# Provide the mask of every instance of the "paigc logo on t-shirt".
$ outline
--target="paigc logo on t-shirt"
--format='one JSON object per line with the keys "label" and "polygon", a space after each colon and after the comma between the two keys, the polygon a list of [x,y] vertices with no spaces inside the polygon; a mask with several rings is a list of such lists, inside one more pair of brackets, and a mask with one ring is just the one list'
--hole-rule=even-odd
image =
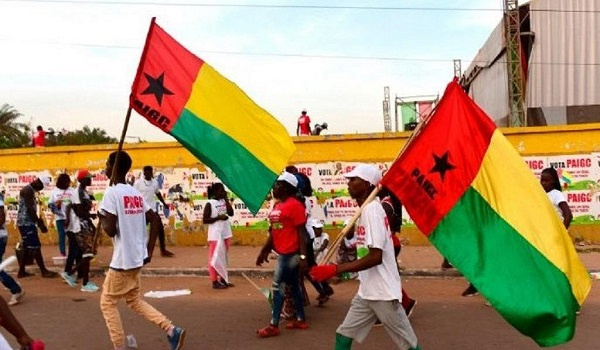
{"label": "paigc logo on t-shirt", "polygon": [[126,215],[134,215],[139,214],[144,212],[144,200],[142,196],[123,196],[123,206],[125,210],[124,211]]}
{"label": "paigc logo on t-shirt", "polygon": [[268,218],[272,228],[275,229],[279,229],[283,228],[283,225],[280,220],[281,210],[277,209],[273,209],[269,214]]}

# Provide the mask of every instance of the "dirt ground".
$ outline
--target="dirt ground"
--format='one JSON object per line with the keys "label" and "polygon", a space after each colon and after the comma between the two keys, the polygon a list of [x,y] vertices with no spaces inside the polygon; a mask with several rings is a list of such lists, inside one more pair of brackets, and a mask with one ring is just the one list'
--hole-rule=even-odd
{"label": "dirt ground", "polygon": [[[151,290],[174,290],[188,288],[192,290],[192,295],[160,299],[145,299],[188,331],[184,349],[287,349],[333,349],[335,329],[343,319],[357,287],[357,281],[344,282],[335,286],[335,296],[323,307],[317,307],[315,302],[306,308],[310,330],[287,330],[283,328],[280,337],[261,339],[256,337],[255,330],[266,325],[269,319],[269,307],[263,297],[242,277],[232,277],[235,287],[225,290],[212,290],[207,277],[144,277],[142,281],[143,292]],[[404,278],[404,287],[419,301],[411,320],[423,349],[493,349],[506,350],[539,348],[532,340],[521,335],[498,315],[493,308],[485,306],[482,297],[463,298],[460,294],[467,284],[463,278]],[[108,350],[112,348],[99,307],[99,293],[89,294],[67,286],[60,279],[48,280],[37,276],[20,280],[27,293],[22,303],[11,308],[33,337],[43,339],[49,349]],[[573,342],[555,348],[576,350],[598,349],[597,330],[600,323],[600,291],[596,281],[578,322],[577,332]],[[150,350],[168,349],[165,335],[161,330],[133,313],[122,303],[121,312],[126,333],[135,335],[139,349]],[[393,345],[383,328],[374,328],[363,345],[355,344],[354,349],[393,349]],[[254,280],[259,286],[268,287],[271,280],[258,278]],[[306,285],[312,300],[316,297],[311,285]],[[102,277],[94,277],[95,282],[101,286]],[[2,330],[13,345],[15,341]],[[10,295],[5,291],[1,294],[7,299]]]}

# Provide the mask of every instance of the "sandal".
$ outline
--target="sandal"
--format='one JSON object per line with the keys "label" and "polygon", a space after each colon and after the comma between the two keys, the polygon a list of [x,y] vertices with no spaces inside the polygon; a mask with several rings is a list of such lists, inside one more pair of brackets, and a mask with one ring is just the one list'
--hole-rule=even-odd
{"label": "sandal", "polygon": [[277,336],[279,335],[280,331],[278,326],[272,325],[268,325],[268,326],[258,330],[256,332],[259,337],[264,338],[270,337]]}
{"label": "sandal", "polygon": [[309,325],[303,320],[291,320],[293,321],[289,321],[286,325],[286,329],[297,329],[304,330],[309,328]]}

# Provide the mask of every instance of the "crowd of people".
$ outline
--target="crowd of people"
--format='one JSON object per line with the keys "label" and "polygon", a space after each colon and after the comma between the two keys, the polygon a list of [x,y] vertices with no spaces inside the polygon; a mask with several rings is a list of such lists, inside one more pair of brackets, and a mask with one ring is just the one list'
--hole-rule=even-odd
{"label": "crowd of people", "polygon": [[[397,258],[402,247],[398,238],[402,221],[401,201],[385,188],[377,188],[382,176],[380,168],[363,163],[344,175],[348,180],[348,192],[362,209],[360,217],[347,220],[345,234],[333,241],[323,229],[323,223],[311,216],[311,197],[313,190],[309,178],[293,166],[288,166],[275,182],[268,217],[268,238],[255,260],[258,267],[273,257],[277,261],[272,280],[272,306],[269,323],[256,331],[258,338],[279,336],[281,319],[285,319],[285,328],[289,330],[307,330],[309,326],[304,307],[310,303],[303,281],[308,280],[317,292],[317,303],[323,306],[335,292],[330,283],[358,277],[360,283],[346,316],[335,332],[335,349],[350,349],[354,341],[363,342],[373,326],[382,325],[399,349],[421,349],[409,319],[417,303],[402,287]],[[93,178],[87,169],[80,169],[76,174],[77,188],[71,187],[71,179],[67,173],[59,174],[49,200],[49,207],[54,214],[60,254],[67,256],[64,271],[58,274],[45,268],[38,231],[47,232],[48,228],[38,213],[35,195],[51,183],[49,177],[41,176],[20,190],[17,224],[21,237],[18,251],[18,279],[33,275],[25,269],[35,261],[43,278],[62,277],[69,286],[76,287],[81,279],[81,292],[96,292],[101,290],[100,306],[114,349],[126,349],[126,341],[117,305],[122,298],[131,309],[165,331],[170,349],[182,349],[187,330],[177,326],[163,314],[140,297],[141,268],[152,260],[155,243],[159,238],[161,255],[167,258],[174,255],[166,249],[163,225],[158,214],[156,198],[165,206],[151,166],[144,167],[143,177],[131,185],[125,180],[133,162],[127,152],[113,152],[107,158],[105,173],[110,176],[112,185],[105,192],[97,213],[92,213],[93,198],[87,190]],[[230,218],[235,213],[223,183],[213,183],[207,190],[209,200],[204,208],[203,221],[207,226],[209,254],[207,264],[212,288],[222,290],[233,287],[227,275],[227,258],[232,236]],[[25,349],[44,349],[43,342],[33,340],[18,322],[8,307],[20,303],[25,293],[20,284],[4,271],[0,271],[0,281],[12,293],[9,302],[0,297],[0,324],[8,330]],[[101,288],[89,279],[90,260],[96,255],[97,230],[93,220],[97,218],[102,229],[112,240],[113,254]],[[556,169],[548,168],[543,170],[540,182],[567,229],[573,216],[561,190]],[[0,197],[0,260],[7,244],[5,205]],[[377,189],[379,195],[368,203],[369,195]],[[452,267],[451,262],[444,260],[444,267]],[[0,337],[0,350],[5,340]],[[468,289],[477,290],[471,284]]]}

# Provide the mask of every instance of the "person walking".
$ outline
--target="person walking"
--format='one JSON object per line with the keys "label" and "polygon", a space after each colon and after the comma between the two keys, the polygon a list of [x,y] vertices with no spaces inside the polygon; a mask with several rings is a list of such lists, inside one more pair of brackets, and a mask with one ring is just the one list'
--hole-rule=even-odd
{"label": "person walking", "polygon": [[91,196],[87,191],[87,187],[91,185],[92,174],[86,169],[80,169],[77,174],[77,179],[79,183],[77,190],[77,195],[73,198],[72,202],[67,209],[67,217],[68,219],[67,228],[69,239],[74,239],[77,245],[77,250],[80,254],[80,258],[77,264],[73,268],[69,270],[65,266],[65,270],[60,276],[72,287],[76,287],[76,276],[73,275],[76,271],[82,279],[82,286],[80,290],[83,292],[95,292],[99,290],[98,286],[89,280],[89,275],[91,259],[94,257],[93,249],[93,245],[96,229],[92,221],[92,217],[90,213],[92,206]]}
{"label": "person walking", "polygon": [[[25,293],[22,288],[5,270],[0,270],[0,282],[11,292],[11,297],[7,304],[11,306],[20,303]],[[3,196],[0,196],[0,261],[2,261],[8,239],[8,234],[5,227],[6,219],[6,213],[4,204],[4,200]]]}
{"label": "person walking", "polygon": [[25,271],[26,261],[31,257],[35,260],[40,269],[43,278],[53,278],[59,275],[55,272],[48,270],[45,265],[41,250],[41,243],[38,234],[38,227],[43,234],[49,232],[43,220],[37,213],[36,194],[46,186],[50,185],[50,177],[46,176],[41,176],[22,188],[19,194],[19,206],[17,216],[17,226],[21,235],[22,241],[22,254],[19,260],[19,271],[17,277],[22,278],[34,275]]}
{"label": "person walking", "polygon": [[308,325],[305,320],[303,297],[299,282],[301,273],[307,270],[306,251],[306,230],[305,225],[306,217],[303,204],[296,197],[298,180],[292,173],[284,172],[277,179],[273,188],[273,196],[276,202],[268,216],[270,225],[268,239],[257,257],[256,265],[260,266],[267,261],[272,249],[278,254],[276,268],[274,272],[272,285],[273,297],[272,315],[269,325],[257,331],[257,335],[262,338],[276,336],[280,334],[279,323],[284,300],[285,285],[289,285],[291,289],[295,306],[296,319],[289,321],[286,325],[286,329],[307,329]]}
{"label": "person walking", "polygon": [[[353,340],[362,343],[378,318],[394,342],[400,350],[419,349],[417,338],[401,303],[402,298],[400,277],[397,267],[391,235],[385,212],[378,198],[365,205],[356,225],[355,233],[357,237],[357,261],[337,265],[329,264],[313,267],[310,272],[315,280],[322,281],[333,277],[340,273],[358,271],[360,283],[358,291],[343,322],[336,331],[335,350],[351,349]],[[344,176],[349,179],[348,189],[350,195],[361,207],[382,178],[378,168],[371,165],[361,164]]]}
{"label": "person walking", "polygon": [[[122,323],[117,305],[120,299],[125,299],[128,307],[148,320],[157,325],[166,332],[171,350],[177,350],[182,348],[186,333],[185,329],[175,326],[168,318],[142,299],[140,293],[141,268],[145,264],[150,262],[152,257],[159,226],[163,225],[157,215],[153,213],[140,192],[126,182],[126,174],[131,169],[132,159],[125,151],[111,153],[106,163],[106,174],[112,174],[112,179],[115,185],[106,190],[98,213],[103,230],[111,238],[113,245],[113,253],[102,289],[100,300],[100,306],[115,350],[125,350],[125,337]],[[150,222],[150,238],[146,244],[146,222]]]}
{"label": "person walking", "polygon": [[209,248],[208,257],[208,269],[213,289],[225,289],[233,285],[229,283],[227,275],[227,253],[229,249],[231,241],[232,233],[229,217],[234,215],[233,207],[227,197],[227,193],[222,183],[215,183],[207,187],[207,193],[209,199],[204,208],[203,217],[203,223],[208,225],[208,232],[207,239]]}
{"label": "person walking", "polygon": [[61,173],[57,178],[55,188],[51,191],[48,203],[48,205],[54,215],[56,230],[57,230],[59,251],[61,256],[66,257],[67,250],[66,247],[66,232],[65,227],[66,213],[66,209],[76,195],[74,189],[70,187],[71,181],[69,175],[65,173]]}
{"label": "person walking", "polygon": [[[143,169],[143,177],[135,181],[133,186],[140,192],[141,192],[146,202],[151,209],[153,214],[154,214],[160,219],[158,212],[158,202],[154,200],[155,196],[165,207],[168,207],[160,191],[161,189],[153,174],[153,167],[147,164]],[[166,249],[166,240],[164,226],[160,225],[158,234],[159,244],[161,252],[161,256],[166,257],[172,257],[175,255]]]}

